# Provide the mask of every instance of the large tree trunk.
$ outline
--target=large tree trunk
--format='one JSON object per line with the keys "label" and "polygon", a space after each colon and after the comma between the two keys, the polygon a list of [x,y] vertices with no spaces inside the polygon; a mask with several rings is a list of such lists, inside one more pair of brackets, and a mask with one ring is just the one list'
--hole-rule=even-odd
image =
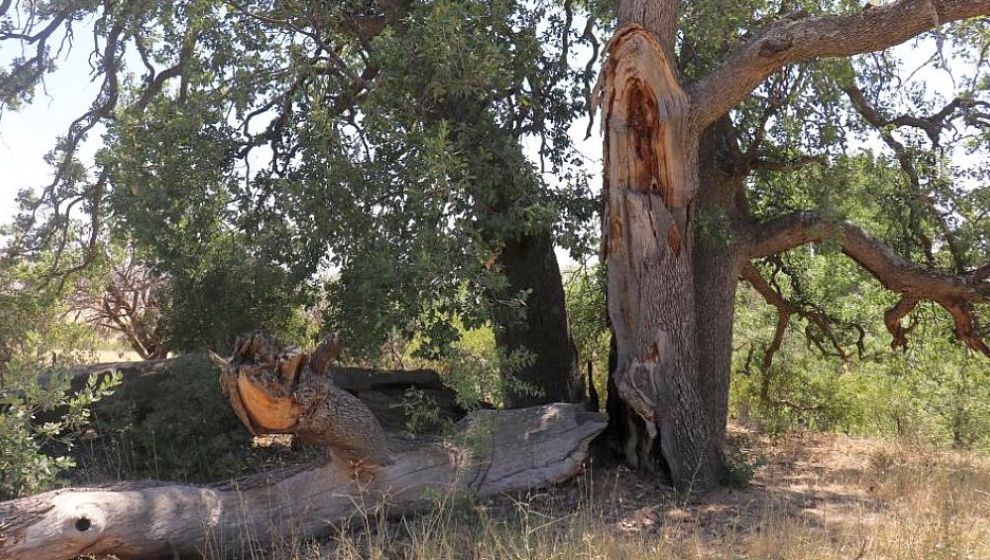
{"label": "large tree trunk", "polygon": [[[475,193],[479,224],[482,236],[497,256],[497,262],[508,284],[490,291],[489,296],[497,347],[504,355],[521,350],[533,353],[535,362],[517,371],[502,364],[501,375],[507,383],[506,406],[513,408],[556,402],[578,402],[584,397],[584,384],[577,362],[577,353],[570,334],[561,275],[554,249],[552,230],[537,227],[530,231],[507,233],[504,220],[518,211],[519,199],[527,199],[533,195],[525,190],[538,188],[535,180],[517,172],[517,167],[529,165],[515,137],[489,136],[498,127],[488,110],[479,106],[464,106],[457,100],[447,99],[432,117],[462,124],[457,129],[458,141],[479,151],[469,155],[477,160],[473,164],[488,173]],[[524,309],[506,304],[521,294],[525,294]],[[513,380],[521,381],[526,385],[512,384]],[[523,387],[535,389],[535,394]]]}
{"label": "large tree trunk", "polygon": [[[616,361],[611,384],[623,402],[626,418],[611,418],[624,427],[626,438],[623,446],[628,464],[666,472],[675,486],[684,489],[704,489],[716,484],[722,473],[721,437],[710,409],[713,400],[702,396],[709,387],[702,367],[712,366],[708,356],[700,357],[697,297],[710,295],[696,293],[696,286],[721,285],[708,278],[696,278],[696,266],[694,232],[695,199],[698,188],[698,139],[689,126],[689,102],[679,83],[669,47],[635,21],[625,21],[610,43],[601,96],[605,133],[605,246],[608,271],[608,305],[616,346]],[[658,14],[655,25],[672,30],[669,14]],[[703,309],[715,309],[721,302],[705,302]]]}
{"label": "large tree trunk", "polygon": [[705,218],[708,226],[695,233],[694,271],[696,306],[697,341],[699,360],[699,386],[710,431],[716,446],[722,448],[728,413],[732,344],[736,289],[742,265],[745,261],[744,238],[739,234],[748,218],[742,183],[749,170],[749,160],[738,150],[731,121],[725,117],[706,129],[699,140],[699,190],[697,213]]}
{"label": "large tree trunk", "polygon": [[569,331],[563,286],[550,232],[545,231],[534,234],[521,236],[506,243],[499,256],[499,262],[508,280],[509,294],[528,293],[522,313],[517,309],[496,304],[495,319],[495,334],[498,347],[504,351],[523,349],[534,354],[534,362],[520,370],[504,372],[504,376],[523,382],[525,386],[536,390],[535,394],[509,383],[506,405],[516,408],[551,402],[578,402],[584,397],[584,385],[577,362],[576,350]]}
{"label": "large tree trunk", "polygon": [[480,498],[545,486],[575,476],[582,467],[589,441],[605,427],[604,415],[586,412],[580,405],[562,404],[508,411],[478,411],[460,425],[462,440],[480,442],[474,447],[457,446],[452,440],[412,444],[405,440],[392,439],[394,463],[356,481],[348,465],[332,459],[329,464],[241,479],[221,486],[198,487],[151,482],[103,488],[73,488],[0,504],[0,558],[7,560],[69,560],[77,556],[112,554],[122,559],[191,556],[242,558],[279,540],[317,537],[331,534],[335,526],[355,516],[395,515],[433,507],[440,496],[465,490]]}
{"label": "large tree trunk", "polygon": [[[837,238],[846,253],[903,298],[885,317],[897,345],[905,344],[901,320],[923,299],[933,299],[948,310],[956,324],[956,335],[973,349],[990,356],[990,349],[979,335],[971,304],[986,301],[987,267],[954,276],[919,269],[852,224],[833,224],[811,213],[799,213],[760,225],[747,216],[741,180],[755,167],[787,169],[798,163],[761,161],[758,137],[742,153],[726,115],[771,74],[790,64],[825,57],[849,56],[888,48],[939,25],[987,13],[987,2],[965,0],[943,4],[933,19],[928,3],[905,0],[851,15],[807,18],[794,14],[783,16],[726,53],[720,66],[691,84],[689,96],[681,87],[673,58],[679,0],[620,0],[619,27],[608,48],[608,59],[596,94],[603,109],[606,208],[604,223],[609,279],[608,304],[615,342],[615,364],[611,373],[609,409],[614,430],[625,435],[624,451],[630,464],[666,467],[676,486],[698,488],[714,484],[722,467],[721,446],[726,413],[734,283],[746,260],[770,255],[828,237]],[[720,157],[708,157],[721,139],[727,141],[730,182],[709,181],[719,173],[708,173]],[[694,239],[722,214],[731,240],[706,246]],[[765,289],[783,313],[783,326],[790,311],[780,295]],[[686,33],[681,54],[691,57],[690,32]],[[706,227],[700,229],[697,218],[704,218]]]}
{"label": "large tree trunk", "polygon": [[695,280],[698,363],[698,380],[704,415],[713,446],[720,450],[724,440],[728,411],[735,296],[738,279],[739,254],[728,248],[707,248],[699,241],[695,256]]}

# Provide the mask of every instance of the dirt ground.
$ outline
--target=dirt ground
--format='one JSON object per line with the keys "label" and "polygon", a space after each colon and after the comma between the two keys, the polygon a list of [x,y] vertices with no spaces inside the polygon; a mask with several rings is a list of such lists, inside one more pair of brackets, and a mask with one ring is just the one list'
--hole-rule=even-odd
{"label": "dirt ground", "polygon": [[746,486],[724,488],[699,496],[679,495],[650,476],[619,467],[587,473],[561,486],[520,496],[507,496],[484,503],[443,506],[431,514],[348,529],[316,547],[276,551],[272,558],[654,558],[790,558],[990,559],[990,459],[979,455],[898,442],[888,442],[817,433],[794,434],[776,441],[736,428],[731,437],[747,463],[759,466]]}

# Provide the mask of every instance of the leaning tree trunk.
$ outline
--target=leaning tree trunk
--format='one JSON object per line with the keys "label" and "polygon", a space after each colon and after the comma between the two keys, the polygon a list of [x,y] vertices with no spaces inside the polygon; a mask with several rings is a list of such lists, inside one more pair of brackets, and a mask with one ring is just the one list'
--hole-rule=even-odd
{"label": "leaning tree trunk", "polygon": [[517,408],[552,402],[578,402],[584,397],[584,385],[577,362],[577,353],[569,330],[563,286],[550,232],[544,231],[523,236],[506,242],[499,256],[499,262],[508,281],[508,292],[512,294],[527,293],[522,316],[517,308],[495,305],[495,333],[497,346],[504,351],[523,349],[533,354],[534,362],[518,370],[504,372],[504,376],[510,376],[536,391],[535,393],[519,389],[510,382],[507,393],[507,406]]}
{"label": "leaning tree trunk", "polygon": [[[536,181],[517,171],[527,163],[516,137],[491,137],[491,131],[501,129],[485,106],[449,98],[437,102],[435,111],[426,118],[431,122],[442,120],[460,123],[455,132],[458,143],[471,147],[465,154],[476,168],[485,170],[490,174],[480,181],[472,195],[476,200],[477,221],[482,237],[497,256],[497,262],[506,279],[506,285],[490,291],[489,296],[497,347],[502,352],[527,351],[533,355],[534,361],[518,370],[503,362],[502,379],[507,381],[506,406],[515,408],[554,402],[578,402],[584,397],[584,384],[577,362],[577,352],[570,334],[561,275],[554,249],[552,232],[549,227],[507,234],[503,217],[518,210],[519,199],[527,200],[533,195],[525,189],[537,189]],[[526,294],[524,309],[505,304],[517,297],[520,293]],[[490,149],[500,143],[509,143],[506,149]],[[524,385],[512,384],[512,380],[522,381]]]}
{"label": "leaning tree trunk", "polygon": [[[669,45],[661,45],[656,36],[633,19],[619,29],[609,46],[600,95],[605,133],[605,256],[608,269],[608,305],[616,346],[616,362],[611,382],[624,404],[624,412],[634,417],[610,419],[626,426],[625,459],[633,466],[664,470],[679,489],[703,489],[716,484],[722,472],[722,456],[714,420],[702,392],[705,386],[698,342],[694,217],[698,180],[698,139],[688,124],[689,102],[679,84]],[[623,2],[624,8],[644,2]],[[672,19],[661,14],[659,20]]]}

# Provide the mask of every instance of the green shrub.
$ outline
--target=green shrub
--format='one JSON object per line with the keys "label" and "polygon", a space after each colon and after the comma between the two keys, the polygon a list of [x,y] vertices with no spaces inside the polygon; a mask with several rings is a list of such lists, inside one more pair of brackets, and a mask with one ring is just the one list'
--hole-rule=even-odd
{"label": "green shrub", "polygon": [[[251,436],[234,414],[226,397],[220,392],[217,371],[203,354],[191,354],[169,362],[165,371],[130,381],[111,405],[99,407],[95,415],[106,437],[97,461],[119,477],[149,477],[196,482],[219,480],[242,474],[250,468]],[[153,390],[154,397],[143,394]]]}
{"label": "green shrub", "polygon": [[605,298],[607,282],[605,265],[599,264],[590,269],[582,268],[565,272],[565,295],[570,330],[578,353],[579,365],[583,369],[591,362],[594,384],[603,404],[606,398],[608,366],[611,338],[608,323],[608,315]]}
{"label": "green shrub", "polygon": [[772,334],[775,315],[746,285],[740,287],[736,310],[734,370],[730,392],[735,417],[773,435],[796,429],[839,431],[855,435],[884,436],[943,446],[990,450],[990,360],[969,350],[953,339],[951,321],[939,307],[923,303],[910,319],[917,323],[910,335],[906,351],[890,350],[890,337],[879,320],[872,320],[891,304],[873,291],[872,285],[861,285],[851,296],[833,308],[837,317],[864,318],[859,322],[866,326],[861,353],[853,347],[846,348],[846,356],[822,355],[821,350],[806,340],[809,324],[799,317],[793,317],[784,342],[767,372],[760,367],[764,349]]}
{"label": "green shrub", "polygon": [[64,369],[43,374],[39,369],[25,366],[15,362],[11,363],[0,387],[0,460],[0,500],[6,500],[50,489],[59,483],[58,477],[76,465],[70,452],[89,425],[91,406],[111,393],[120,380],[119,374],[91,375],[83,390],[74,395],[69,394],[70,377]]}

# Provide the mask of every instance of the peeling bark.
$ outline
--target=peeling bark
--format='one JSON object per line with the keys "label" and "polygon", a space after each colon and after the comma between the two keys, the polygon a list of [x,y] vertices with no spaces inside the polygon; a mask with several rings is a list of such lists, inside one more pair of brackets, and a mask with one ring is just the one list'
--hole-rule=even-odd
{"label": "peeling bark", "polygon": [[719,479],[722,457],[707,422],[705,405],[699,393],[694,294],[692,204],[697,188],[697,140],[688,129],[688,104],[669,55],[653,34],[634,22],[620,29],[610,43],[599,96],[605,132],[605,257],[608,268],[608,307],[618,356],[611,380],[623,402],[639,417],[612,420],[628,423],[625,459],[631,466],[665,470],[678,488],[710,488]]}

